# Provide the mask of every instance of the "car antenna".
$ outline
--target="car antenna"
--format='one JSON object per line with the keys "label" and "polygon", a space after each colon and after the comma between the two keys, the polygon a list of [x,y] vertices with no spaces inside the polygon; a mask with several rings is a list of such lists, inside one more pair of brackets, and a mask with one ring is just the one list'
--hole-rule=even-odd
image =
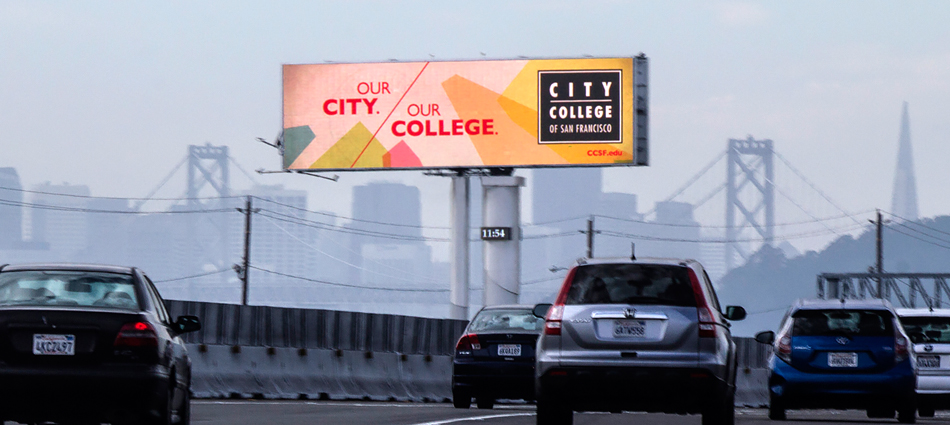
{"label": "car antenna", "polygon": [[631,242],[631,255],[630,259],[634,261],[636,260],[635,251],[635,243]]}

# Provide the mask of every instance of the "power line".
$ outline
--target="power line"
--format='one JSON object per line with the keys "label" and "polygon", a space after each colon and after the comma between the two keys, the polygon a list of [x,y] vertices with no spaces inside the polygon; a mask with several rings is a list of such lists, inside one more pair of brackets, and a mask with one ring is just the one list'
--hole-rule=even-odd
{"label": "power line", "polygon": [[362,286],[329,281],[309,278],[282,273],[249,265],[249,268],[263,272],[280,276],[306,281],[327,285],[352,288],[357,289],[375,290],[395,292],[424,292],[428,293],[445,292],[449,292],[449,289],[426,289],[404,288],[378,287]]}
{"label": "power line", "polygon": [[[353,229],[305,219],[289,215],[266,209],[261,209],[258,214],[289,223],[320,229],[338,232],[365,236],[407,241],[432,242],[450,242],[449,238],[433,238],[421,236],[415,236],[403,235],[359,229]],[[266,212],[274,215],[267,215],[262,213]]]}
{"label": "power line", "polygon": [[[607,236],[630,239],[638,239],[656,241],[675,242],[708,243],[723,243],[746,242],[764,242],[766,238],[744,238],[731,240],[721,239],[701,239],[669,238],[630,234],[603,230],[602,233]],[[820,232],[810,232],[772,237],[773,240],[785,240],[800,239],[810,237],[827,235],[829,233],[822,231]],[[834,230],[848,232],[863,227],[863,223],[840,228]]]}
{"label": "power line", "polygon": [[223,273],[231,270],[224,269],[226,270],[221,270],[205,273],[194,275],[175,278],[170,279],[158,280],[152,281],[155,283],[164,283],[191,279],[208,276]]}
{"label": "power line", "polygon": [[397,227],[415,228],[422,229],[432,229],[449,230],[449,227],[431,226],[425,226],[405,224],[384,222],[353,218],[354,217],[339,216],[334,214],[323,212],[310,210],[295,206],[286,204],[260,197],[255,196],[253,197],[259,199],[262,201],[278,205],[295,210],[309,213],[319,215],[353,221],[374,224]]}
{"label": "power line", "polygon": [[928,241],[918,237],[901,231],[893,227],[887,226],[890,230],[912,238],[922,242],[950,250],[950,246],[946,245],[939,244],[934,242]]}
{"label": "power line", "polygon": [[[629,219],[598,214],[594,214],[594,217],[603,218],[613,220],[640,224],[661,226],[674,227],[699,228],[708,228],[710,229],[725,228],[729,227],[722,225],[706,225],[698,223],[691,224],[683,223],[674,223],[652,222],[643,220]],[[798,225],[811,224],[828,221],[839,220],[845,218],[853,218],[854,215],[866,214],[874,211],[868,210],[853,214],[846,213],[841,215],[821,218],[812,217],[812,220],[807,220],[774,224],[770,226],[763,225],[762,227],[785,227]]]}
{"label": "power line", "polygon": [[[905,225],[904,224],[895,222],[896,225],[907,229],[918,234],[928,237],[937,241],[945,243],[950,244],[950,241],[943,239]],[[889,226],[892,230],[894,228]]]}
{"label": "power line", "polygon": [[[329,254],[310,244],[302,240],[292,233],[275,223],[273,218],[262,216],[266,219],[273,225],[303,245],[323,255],[353,268],[382,276],[388,278],[412,282],[423,280],[433,283],[438,284],[438,282],[432,281],[428,278],[422,278],[418,276],[414,279],[408,279],[404,277],[398,277],[375,271],[353,264]],[[412,274],[402,270],[387,266],[403,274],[412,276]],[[374,262],[374,263],[385,266],[384,264]]]}
{"label": "power line", "polygon": [[161,198],[139,197],[115,197],[99,196],[85,195],[69,194],[22,189],[6,187],[0,187],[0,190],[55,196],[88,199],[115,200],[140,201],[147,201],[151,200],[160,201],[175,201],[198,200],[211,200],[226,199],[241,198],[241,196],[211,197],[201,197],[189,198],[185,197],[173,198]]}
{"label": "power line", "polygon": [[24,207],[28,208],[68,212],[96,213],[111,214],[145,215],[156,214],[180,214],[203,213],[234,212],[233,208],[206,209],[196,210],[178,210],[156,211],[115,210],[108,210],[74,207],[69,207],[4,200],[0,200],[0,205],[4,205]]}
{"label": "power line", "polygon": [[950,236],[950,233],[925,225],[916,221],[910,220],[887,211],[882,211],[884,213],[908,223],[922,227]]}
{"label": "power line", "polygon": [[579,234],[576,232],[560,232],[562,233],[548,234],[544,235],[524,236],[520,239],[525,240],[539,239],[556,238],[577,235]]}

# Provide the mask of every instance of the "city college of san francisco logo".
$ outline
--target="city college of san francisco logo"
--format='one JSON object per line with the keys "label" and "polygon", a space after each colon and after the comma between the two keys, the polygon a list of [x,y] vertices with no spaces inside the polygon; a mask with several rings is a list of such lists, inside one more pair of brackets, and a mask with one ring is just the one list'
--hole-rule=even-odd
{"label": "city college of san francisco logo", "polygon": [[622,70],[571,70],[569,71],[538,71],[539,127],[539,136],[538,143],[542,144],[621,143],[622,127]]}

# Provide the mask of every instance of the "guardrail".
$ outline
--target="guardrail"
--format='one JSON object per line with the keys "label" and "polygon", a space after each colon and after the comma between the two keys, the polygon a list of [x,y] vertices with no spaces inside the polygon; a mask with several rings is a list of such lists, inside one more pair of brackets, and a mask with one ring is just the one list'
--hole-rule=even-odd
{"label": "guardrail", "polygon": [[[337,311],[179,301],[167,301],[171,316],[196,315],[202,320],[202,330],[184,335],[193,361],[193,393],[202,398],[345,399],[444,401],[451,398],[452,358],[456,341],[467,325],[467,321]],[[752,338],[735,338],[739,371],[737,379],[737,405],[760,406],[767,402],[767,364],[772,346],[757,343]]]}
{"label": "guardrail", "polygon": [[202,327],[200,331],[184,335],[185,342],[196,344],[265,347],[284,347],[314,349],[324,349],[411,354],[440,355],[453,355],[456,342],[467,325],[467,321],[339,311],[226,304],[169,300],[167,304],[171,316],[194,315],[201,319]]}

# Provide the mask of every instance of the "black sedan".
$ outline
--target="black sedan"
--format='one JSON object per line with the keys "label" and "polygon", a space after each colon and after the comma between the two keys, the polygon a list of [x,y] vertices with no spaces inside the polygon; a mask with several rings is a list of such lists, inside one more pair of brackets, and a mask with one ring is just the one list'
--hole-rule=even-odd
{"label": "black sedan", "polygon": [[533,314],[534,306],[516,305],[483,307],[474,317],[457,343],[453,365],[453,403],[456,408],[470,408],[473,396],[478,408],[491,409],[496,399],[515,399],[534,400],[535,344],[544,325],[544,319]]}
{"label": "black sedan", "polygon": [[190,385],[191,363],[180,334],[201,329],[197,317],[183,316],[172,322],[157,290],[147,276],[137,268],[70,264],[0,266],[0,419],[26,423],[53,422],[71,424],[188,424],[190,420]]}

